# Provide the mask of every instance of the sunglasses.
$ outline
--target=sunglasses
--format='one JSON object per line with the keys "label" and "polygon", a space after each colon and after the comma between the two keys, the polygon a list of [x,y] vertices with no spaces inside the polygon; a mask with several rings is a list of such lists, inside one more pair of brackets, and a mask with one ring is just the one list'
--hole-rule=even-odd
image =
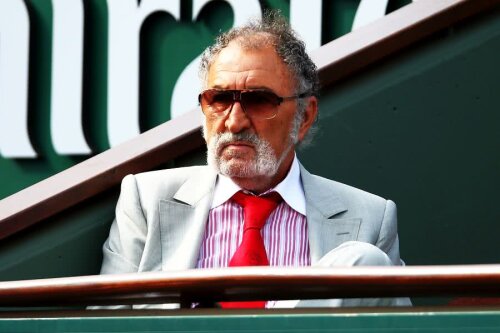
{"label": "sunglasses", "polygon": [[251,118],[267,119],[271,119],[275,117],[278,111],[278,106],[285,101],[307,97],[311,95],[310,93],[303,93],[291,96],[283,97],[276,95],[273,91],[259,89],[245,90],[233,90],[209,89],[199,93],[198,100],[204,114],[208,117],[219,118],[227,116],[230,113],[235,102],[239,102],[246,115]]}

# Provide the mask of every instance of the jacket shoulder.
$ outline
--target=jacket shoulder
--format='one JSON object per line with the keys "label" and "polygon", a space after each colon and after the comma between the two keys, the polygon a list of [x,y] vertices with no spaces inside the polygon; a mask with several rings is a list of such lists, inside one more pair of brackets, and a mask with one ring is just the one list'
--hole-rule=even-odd
{"label": "jacket shoulder", "polygon": [[362,199],[372,201],[384,202],[385,204],[386,199],[380,196],[352,186],[320,176],[311,174],[311,176],[314,180],[314,181],[318,186],[330,189],[334,193],[343,198],[347,198],[352,197],[358,199],[356,200]]}
{"label": "jacket shoulder", "polygon": [[203,180],[204,183],[213,179],[214,183],[217,175],[207,166],[192,166],[190,167],[186,167],[160,170],[141,173],[133,175],[127,175],[122,182],[122,192],[128,188],[134,183],[141,200],[145,201],[163,199],[168,199],[172,198],[182,185],[189,181]]}

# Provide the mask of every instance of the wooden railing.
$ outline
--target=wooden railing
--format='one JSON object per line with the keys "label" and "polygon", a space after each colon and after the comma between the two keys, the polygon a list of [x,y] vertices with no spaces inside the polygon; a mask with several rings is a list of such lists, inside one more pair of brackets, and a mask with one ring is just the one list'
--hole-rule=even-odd
{"label": "wooden railing", "polygon": [[168,303],[180,303],[186,305],[196,302],[208,303],[222,301],[268,299],[278,300],[289,299],[314,299],[368,297],[423,296],[471,296],[500,297],[500,265],[469,265],[462,266],[366,267],[336,268],[297,268],[255,267],[195,270],[75,277],[21,281],[0,282],[0,306],[7,307],[55,306],[66,305],[94,305]]}
{"label": "wooden railing", "polygon": [[[117,185],[125,175],[149,170],[181,155],[203,146],[203,141],[199,132],[201,121],[201,113],[196,109],[184,115],[165,123],[125,143],[100,154],[23,190],[0,201],[0,240],[7,237],[36,223],[40,223],[62,211]],[[312,57],[318,66],[321,83],[325,87],[350,77],[355,73],[373,64],[430,35],[478,13],[491,10],[499,5],[500,0],[418,0],[365,27],[332,41],[312,53]]]}

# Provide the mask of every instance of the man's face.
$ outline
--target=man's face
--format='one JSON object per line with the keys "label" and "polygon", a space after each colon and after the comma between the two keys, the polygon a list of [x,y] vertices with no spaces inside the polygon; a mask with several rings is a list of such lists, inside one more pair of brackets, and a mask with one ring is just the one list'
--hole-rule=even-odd
{"label": "man's face", "polygon": [[[294,156],[293,142],[290,135],[297,104],[295,100],[289,100],[279,105],[276,117],[269,119],[257,119],[248,117],[238,102],[233,105],[230,113],[224,117],[218,118],[206,117],[204,129],[209,151],[209,163],[215,165],[221,172],[232,178],[248,178],[259,177],[284,178]],[[286,66],[271,47],[254,50],[247,50],[243,48],[236,42],[232,42],[221,51],[209,69],[206,88],[229,89],[264,89],[269,90],[280,96],[290,96],[295,94],[294,81]]]}

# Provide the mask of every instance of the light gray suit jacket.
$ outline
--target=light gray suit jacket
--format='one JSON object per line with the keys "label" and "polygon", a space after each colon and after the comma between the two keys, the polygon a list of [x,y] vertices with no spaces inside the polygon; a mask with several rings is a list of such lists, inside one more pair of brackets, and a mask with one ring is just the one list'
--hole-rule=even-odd
{"label": "light gray suit jacket", "polygon": [[[101,274],[153,271],[165,271],[195,268],[214,192],[217,175],[208,166],[198,166],[149,172],[125,177],[122,183],[120,198],[116,210],[116,218],[112,225],[109,237],[103,247],[104,256]],[[301,166],[301,176],[306,198],[306,211],[310,245],[311,261],[313,265],[328,252],[346,241],[359,241],[374,244],[388,255],[394,265],[400,265],[399,246],[397,231],[396,206],[393,202],[346,185],[311,174]]]}

